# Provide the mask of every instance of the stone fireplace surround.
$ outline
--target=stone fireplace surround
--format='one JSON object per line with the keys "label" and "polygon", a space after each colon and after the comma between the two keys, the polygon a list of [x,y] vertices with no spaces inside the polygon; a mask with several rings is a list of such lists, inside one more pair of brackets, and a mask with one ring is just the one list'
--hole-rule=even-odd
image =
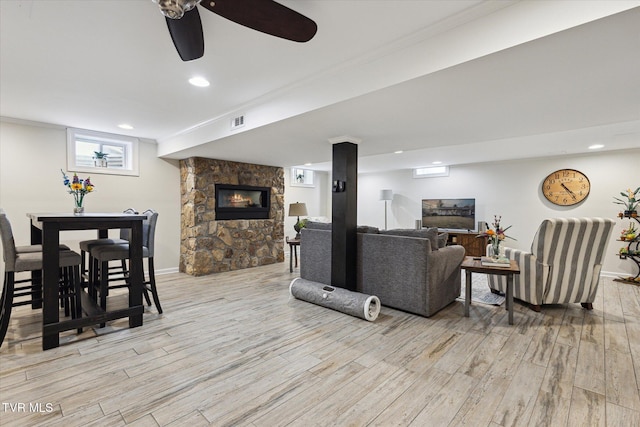
{"label": "stone fireplace surround", "polygon": [[[284,168],[194,157],[188,159],[180,161],[181,183],[181,239],[179,271],[196,276],[260,266],[284,261]],[[269,219],[215,220],[215,184],[229,184],[271,188]]]}

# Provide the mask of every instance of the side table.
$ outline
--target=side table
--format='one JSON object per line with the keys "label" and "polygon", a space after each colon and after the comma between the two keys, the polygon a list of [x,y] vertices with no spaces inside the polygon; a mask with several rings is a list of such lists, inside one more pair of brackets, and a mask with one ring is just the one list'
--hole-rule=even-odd
{"label": "side table", "polygon": [[480,258],[476,257],[467,256],[463,261],[461,268],[465,270],[465,291],[464,316],[469,318],[469,306],[471,303],[471,292],[472,272],[490,275],[504,275],[507,279],[506,308],[508,311],[508,323],[513,326],[513,276],[520,273],[519,267],[517,261],[510,260],[510,267],[494,267],[482,265]]}
{"label": "side table", "polygon": [[298,265],[297,246],[300,246],[300,239],[289,239],[287,236],[286,241],[290,248],[290,272],[293,272],[293,260],[295,257],[295,266],[297,269]]}

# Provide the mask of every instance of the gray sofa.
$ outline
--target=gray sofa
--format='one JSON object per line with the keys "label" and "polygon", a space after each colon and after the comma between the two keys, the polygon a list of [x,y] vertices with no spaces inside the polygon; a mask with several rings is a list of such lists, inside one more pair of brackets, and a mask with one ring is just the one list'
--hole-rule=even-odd
{"label": "gray sofa", "polygon": [[[446,236],[438,237],[437,230],[398,230],[380,231],[371,227],[359,227],[357,235],[357,291],[379,297],[382,305],[429,317],[452,302],[460,295],[461,281],[461,265],[465,252],[461,245],[445,246]],[[300,263],[300,276],[304,279],[331,285],[331,224],[308,224],[301,232]]]}

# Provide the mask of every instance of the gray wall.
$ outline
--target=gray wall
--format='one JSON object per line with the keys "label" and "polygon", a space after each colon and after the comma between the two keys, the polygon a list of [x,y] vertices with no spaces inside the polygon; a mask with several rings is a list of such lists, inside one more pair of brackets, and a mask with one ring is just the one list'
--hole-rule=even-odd
{"label": "gray wall", "polygon": [[[296,233],[294,227],[298,217],[289,217],[289,204],[298,202],[305,203],[310,218],[325,218],[330,220],[331,216],[331,191],[329,187],[329,177],[330,173],[320,171],[316,171],[314,177],[314,187],[309,187],[291,186],[291,168],[285,168],[285,219],[284,232],[286,237],[294,238]],[[285,251],[289,251],[289,247],[285,244]]]}
{"label": "gray wall", "polygon": [[[618,220],[619,205],[613,204],[613,197],[630,187],[637,188],[640,184],[640,149],[605,152],[582,155],[572,155],[515,161],[452,166],[448,177],[414,179],[410,170],[397,171],[379,174],[359,174],[359,186],[358,223],[362,224],[384,227],[384,202],[379,200],[379,191],[386,188],[394,190],[394,197],[388,208],[388,228],[414,228],[415,220],[421,217],[421,198],[476,198],[476,218],[491,223],[495,215],[502,215],[502,225],[513,225],[507,234],[517,239],[517,241],[507,240],[507,246],[529,250],[535,232],[543,219],[551,217],[607,217],[617,220],[617,225],[610,240],[603,269],[606,274],[637,274],[637,269],[631,261],[622,261],[615,255],[622,244],[615,240],[629,221]],[[576,169],[586,174],[591,183],[591,193],[585,201],[573,207],[559,207],[548,202],[541,193],[541,183],[548,174],[562,168]]]}
{"label": "gray wall", "polygon": [[[73,198],[63,185],[60,169],[66,170],[66,131],[64,127],[2,121],[0,125],[0,206],[7,212],[18,245],[29,243],[29,224],[26,212],[73,212]],[[157,157],[155,143],[148,141],[140,143],[140,176],[136,177],[112,175],[91,174],[91,180],[96,187],[95,192],[85,196],[85,208],[87,212],[106,212],[121,211],[131,206],[141,212],[150,207],[160,212],[156,233],[155,266],[157,272],[176,271],[179,262],[180,204],[180,177],[178,161],[167,161]],[[78,241],[95,237],[95,232],[89,231],[62,232],[60,239],[76,250]],[[87,174],[79,173],[83,179]]]}
{"label": "gray wall", "polygon": [[[491,222],[494,214],[502,215],[504,225],[514,225],[509,233],[518,240],[508,242],[511,247],[528,249],[538,226],[545,217],[594,216],[616,218],[619,206],[612,204],[613,196],[630,187],[640,186],[640,149],[514,161],[452,166],[449,177],[414,179],[410,170],[373,174],[360,174],[358,185],[358,223],[384,227],[384,202],[378,200],[380,189],[391,188],[395,196],[388,209],[388,228],[413,228],[415,219],[420,218],[421,198],[474,197],[477,202],[477,219]],[[62,127],[21,124],[2,121],[0,125],[0,206],[6,210],[13,223],[17,244],[26,244],[30,236],[26,212],[64,212],[73,210],[72,196],[67,194],[61,182],[59,168],[66,169],[66,133]],[[92,180],[96,185],[96,192],[87,196],[86,207],[88,211],[115,211],[131,206],[139,210],[152,207],[160,212],[157,233],[156,268],[160,271],[176,271],[179,260],[180,206],[180,179],[178,162],[157,159],[155,143],[142,143],[140,149],[140,177],[126,177],[107,175],[93,175]],[[583,203],[574,207],[558,207],[546,201],[540,191],[541,182],[551,172],[561,168],[574,168],[586,174],[591,182],[591,194]],[[287,217],[289,202],[306,202],[311,217],[331,217],[330,172],[317,173],[315,188],[294,187],[289,184],[290,170],[285,168],[285,235],[293,237],[294,218]],[[628,221],[617,220],[617,225],[609,245],[603,271],[607,274],[636,274],[635,266],[629,261],[622,261],[615,255],[622,243],[614,241]],[[92,232],[64,232],[63,239],[72,245],[80,240],[93,237]]]}

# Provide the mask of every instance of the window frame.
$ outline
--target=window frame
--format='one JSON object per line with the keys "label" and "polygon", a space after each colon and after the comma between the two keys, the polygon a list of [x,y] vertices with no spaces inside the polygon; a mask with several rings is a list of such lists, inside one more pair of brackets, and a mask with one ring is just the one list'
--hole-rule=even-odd
{"label": "window frame", "polygon": [[[97,174],[133,176],[139,176],[139,140],[138,138],[121,135],[75,128],[67,128],[67,171]],[[124,168],[114,168],[79,165],[77,162],[76,143],[77,139],[83,139],[102,144],[108,144],[123,145],[127,154],[125,157],[129,156],[129,160]]]}
{"label": "window frame", "polygon": [[449,177],[449,166],[443,165],[445,166],[434,166],[415,168],[413,170],[413,178],[418,179],[438,177]]}
{"label": "window frame", "polygon": [[[315,187],[314,178],[315,174],[313,170],[301,168],[297,168],[293,167],[291,170],[291,177],[290,186],[301,187]],[[302,177],[302,181],[298,181],[297,176],[299,172]]]}

